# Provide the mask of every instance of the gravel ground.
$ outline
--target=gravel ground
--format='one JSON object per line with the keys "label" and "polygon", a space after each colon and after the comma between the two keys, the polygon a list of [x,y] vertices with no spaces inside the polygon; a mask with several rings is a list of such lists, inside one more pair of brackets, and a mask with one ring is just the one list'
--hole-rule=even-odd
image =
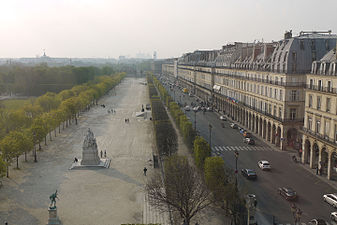
{"label": "gravel ground", "polygon": [[[149,102],[147,90],[147,86],[140,84],[141,78],[125,78],[118,87],[100,100],[98,104],[105,104],[106,108],[98,106],[81,115],[78,125],[73,124],[63,131],[46,146],[42,145],[44,151],[38,152],[38,163],[33,163],[33,158],[30,154],[27,162],[22,162],[19,170],[11,170],[10,179],[3,179],[4,186],[0,189],[0,224],[7,220],[10,225],[16,224],[21,225],[29,225],[46,224],[48,219],[48,211],[49,197],[57,188],[59,195],[59,200],[57,201],[58,215],[64,225],[116,225],[124,223],[141,223],[144,197],[144,186],[146,179],[143,174],[144,165],[148,168],[149,176],[153,172],[148,160],[152,158],[153,138],[151,121],[135,117],[135,113],[141,110],[141,106]],[[94,133],[97,140],[99,150],[107,150],[107,157],[111,158],[110,169],[94,169],[68,170],[75,156],[81,159],[82,145],[86,131],[90,127]],[[116,109],[116,114],[106,113],[109,108]],[[131,123],[125,123],[123,118],[129,118]]]}

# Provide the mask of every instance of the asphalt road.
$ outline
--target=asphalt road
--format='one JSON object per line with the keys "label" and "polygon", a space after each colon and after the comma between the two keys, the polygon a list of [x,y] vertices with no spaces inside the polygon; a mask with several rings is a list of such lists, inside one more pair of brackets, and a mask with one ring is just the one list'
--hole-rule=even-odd
{"label": "asphalt road", "polygon": [[[322,196],[327,193],[336,193],[335,189],[323,182],[311,173],[292,161],[290,152],[285,152],[277,151],[256,138],[256,146],[249,146],[243,142],[243,138],[237,129],[230,128],[229,122],[224,122],[225,128],[221,127],[221,121],[218,114],[214,112],[205,112],[199,111],[196,115],[196,126],[200,135],[209,141],[209,124],[212,124],[211,144],[212,142],[212,154],[221,156],[224,160],[227,167],[235,170],[235,161],[234,150],[238,150],[239,154],[238,163],[238,184],[243,193],[252,193],[256,195],[258,203],[257,208],[257,217],[259,224],[270,224],[274,215],[277,222],[285,224],[290,223],[294,221],[291,211],[291,203],[280,196],[276,190],[280,187],[291,187],[298,193],[298,199],[294,202],[303,212],[301,222],[307,222],[314,218],[321,218],[330,221],[329,216],[331,211],[337,211],[331,206],[324,202]],[[167,84],[166,88],[173,98],[175,94],[175,99],[182,104],[191,105],[191,102],[196,103],[196,98],[183,93],[177,86],[172,92]],[[248,168],[253,169],[257,172],[258,178],[256,181],[246,180],[240,173],[241,168]],[[271,163],[272,169],[270,172],[260,170],[257,164],[258,160],[267,160]],[[191,111],[185,112],[194,125],[195,112]]]}

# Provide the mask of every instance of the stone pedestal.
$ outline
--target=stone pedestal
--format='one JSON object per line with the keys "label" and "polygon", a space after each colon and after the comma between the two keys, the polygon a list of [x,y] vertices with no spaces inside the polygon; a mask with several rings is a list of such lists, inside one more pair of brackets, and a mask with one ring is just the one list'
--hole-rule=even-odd
{"label": "stone pedestal", "polygon": [[48,209],[49,215],[48,224],[46,225],[61,225],[61,222],[57,216],[57,209],[56,207],[54,208],[50,208]]}
{"label": "stone pedestal", "polygon": [[81,165],[99,165],[100,163],[100,159],[98,155],[98,149],[97,145],[96,140],[93,133],[89,127],[87,134],[83,143],[83,147],[82,156]]}

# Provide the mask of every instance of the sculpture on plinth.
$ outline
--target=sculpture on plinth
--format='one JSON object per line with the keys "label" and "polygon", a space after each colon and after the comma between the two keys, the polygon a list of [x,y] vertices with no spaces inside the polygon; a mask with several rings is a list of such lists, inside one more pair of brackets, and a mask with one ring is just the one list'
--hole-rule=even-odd
{"label": "sculpture on plinth", "polygon": [[82,150],[83,148],[82,155],[81,165],[99,165],[100,163],[100,159],[98,155],[98,150],[96,140],[93,133],[89,128],[86,135],[84,140]]}
{"label": "sculpture on plinth", "polygon": [[57,214],[56,199],[58,199],[58,195],[57,190],[53,194],[49,196],[50,201],[51,201],[48,209],[49,215],[48,221],[47,225],[61,225],[61,222],[58,217]]}

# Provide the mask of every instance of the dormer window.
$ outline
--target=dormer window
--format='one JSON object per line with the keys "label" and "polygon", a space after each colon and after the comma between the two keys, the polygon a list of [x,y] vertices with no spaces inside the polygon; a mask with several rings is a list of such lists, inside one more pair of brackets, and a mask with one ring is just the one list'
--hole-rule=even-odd
{"label": "dormer window", "polygon": [[329,46],[329,40],[325,40],[325,46],[327,51],[328,51],[330,47]]}
{"label": "dormer window", "polygon": [[300,40],[300,49],[303,50],[304,50],[304,40]]}

